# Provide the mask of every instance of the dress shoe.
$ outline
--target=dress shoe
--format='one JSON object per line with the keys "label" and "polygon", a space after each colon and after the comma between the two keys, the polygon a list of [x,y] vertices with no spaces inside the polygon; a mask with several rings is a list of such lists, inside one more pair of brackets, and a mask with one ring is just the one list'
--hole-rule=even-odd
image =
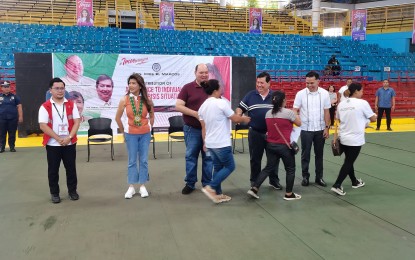
{"label": "dress shoe", "polygon": [[307,178],[303,178],[303,179],[301,183],[302,186],[309,186],[309,179]]}
{"label": "dress shoe", "polygon": [[10,148],[10,152],[16,152],[16,150],[13,146],[13,148]]}
{"label": "dress shoe", "polygon": [[69,196],[70,200],[78,200],[79,198],[79,194],[76,192],[69,192]]}
{"label": "dress shoe", "polygon": [[61,200],[59,194],[51,194],[51,197],[52,203],[56,204],[61,202]]}
{"label": "dress shoe", "polygon": [[282,190],[283,187],[282,186],[279,182],[271,182],[270,181],[269,186],[277,190]]}
{"label": "dress shoe", "polygon": [[327,185],[323,179],[316,179],[315,183],[323,187],[326,187]]}
{"label": "dress shoe", "polygon": [[388,127],[390,128],[387,128],[388,131],[393,131],[392,128]]}

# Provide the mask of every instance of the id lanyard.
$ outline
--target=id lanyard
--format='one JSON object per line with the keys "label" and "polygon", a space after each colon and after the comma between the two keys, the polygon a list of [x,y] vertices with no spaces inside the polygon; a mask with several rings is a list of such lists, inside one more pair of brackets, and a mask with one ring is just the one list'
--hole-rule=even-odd
{"label": "id lanyard", "polygon": [[63,105],[63,111],[62,115],[60,114],[54,102],[53,105],[58,114],[58,115],[61,120],[61,121],[63,125],[63,121],[65,112],[65,105]]}

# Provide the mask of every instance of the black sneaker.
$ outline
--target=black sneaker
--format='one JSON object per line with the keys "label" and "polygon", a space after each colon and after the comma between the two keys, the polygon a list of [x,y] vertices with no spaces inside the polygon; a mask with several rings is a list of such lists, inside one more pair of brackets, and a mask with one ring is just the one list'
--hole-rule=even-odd
{"label": "black sneaker", "polygon": [[387,128],[388,131],[393,131],[392,128],[388,127],[390,128]]}
{"label": "black sneaker", "polygon": [[187,195],[193,192],[194,190],[194,189],[186,185],[182,190],[182,194]]}
{"label": "black sneaker", "polygon": [[279,182],[271,182],[270,181],[269,186],[277,190],[282,190],[283,187],[282,186]]}
{"label": "black sneaker", "polygon": [[5,149],[4,148],[0,148],[0,153],[6,152],[5,151]]}
{"label": "black sneaker", "polygon": [[249,189],[251,190],[248,190],[247,194],[248,194],[254,198],[259,199],[259,196],[257,194],[258,192],[259,191],[253,188]]}
{"label": "black sneaker", "polygon": [[285,195],[283,199],[288,201],[293,200],[297,200],[301,199],[301,195],[297,194],[293,192],[292,194],[288,196],[289,195]]}
{"label": "black sneaker", "polygon": [[16,150],[13,146],[13,148],[10,148],[10,152],[16,152]]}
{"label": "black sneaker", "polygon": [[307,178],[303,178],[303,179],[301,183],[302,186],[309,186],[309,179]]}
{"label": "black sneaker", "polygon": [[375,129],[378,131],[381,129],[378,127]]}
{"label": "black sneaker", "polygon": [[51,197],[52,203],[56,204],[61,202],[61,200],[59,194],[51,194]]}
{"label": "black sneaker", "polygon": [[70,200],[78,200],[79,198],[79,194],[76,192],[70,192],[69,195]]}

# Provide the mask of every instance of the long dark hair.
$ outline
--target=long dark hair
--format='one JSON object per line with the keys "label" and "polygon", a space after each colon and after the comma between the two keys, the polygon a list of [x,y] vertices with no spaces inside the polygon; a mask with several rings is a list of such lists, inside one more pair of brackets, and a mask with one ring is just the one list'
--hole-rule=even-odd
{"label": "long dark hair", "polygon": [[[137,73],[132,73],[134,74],[130,75],[127,81],[127,83],[128,85],[131,79],[132,79],[136,80],[140,87],[140,92],[142,100],[143,98],[144,103],[146,106],[149,113],[152,112],[152,107],[153,103],[149,100],[146,86],[145,85],[144,78],[140,75]],[[127,95],[131,94],[130,93],[130,91],[128,91]]]}
{"label": "long dark hair", "polygon": [[278,90],[272,93],[272,103],[273,105],[272,114],[276,114],[277,112],[281,111],[282,106],[285,99],[285,93],[282,91]]}

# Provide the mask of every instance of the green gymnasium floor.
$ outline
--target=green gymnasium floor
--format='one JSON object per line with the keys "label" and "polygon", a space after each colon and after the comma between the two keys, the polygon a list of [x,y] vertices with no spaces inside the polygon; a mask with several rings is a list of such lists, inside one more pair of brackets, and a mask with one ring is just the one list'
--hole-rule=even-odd
{"label": "green gymnasium floor", "polygon": [[[167,144],[156,136],[156,161],[149,154],[150,181],[147,186],[151,196],[143,199],[136,195],[130,201],[123,198],[127,187],[126,180],[127,156],[124,144],[115,144],[115,161],[110,160],[109,146],[94,146],[90,163],[86,162],[87,153],[85,144],[77,147],[77,163],[80,200],[74,202],[66,198],[65,174],[61,170],[61,204],[54,205],[50,202],[47,180],[46,152],[39,145],[40,137],[19,139],[16,153],[4,152],[0,157],[0,259],[231,259],[414,259],[415,247],[415,156],[414,119],[393,120],[393,132],[368,130],[367,141],[355,165],[356,174],[366,182],[366,187],[352,190],[350,180],[346,179],[343,185],[348,195],[341,197],[330,191],[344,158],[332,156],[328,141],[325,148],[324,177],[329,187],[312,186],[301,187],[300,158],[297,154],[297,167],[294,191],[302,195],[302,199],[298,201],[286,201],[282,199],[284,192],[270,189],[265,182],[259,193],[260,200],[250,199],[246,193],[249,187],[249,156],[247,152],[235,154],[236,170],[223,184],[223,191],[232,197],[231,202],[215,205],[201,192],[199,183],[196,191],[186,196],[181,194],[185,169],[183,143],[174,143],[173,159],[168,157]],[[281,163],[280,172],[281,183],[285,186],[285,174]],[[26,145],[32,141],[36,146]],[[315,169],[312,162],[309,169]],[[237,139],[238,148],[242,143]]]}

